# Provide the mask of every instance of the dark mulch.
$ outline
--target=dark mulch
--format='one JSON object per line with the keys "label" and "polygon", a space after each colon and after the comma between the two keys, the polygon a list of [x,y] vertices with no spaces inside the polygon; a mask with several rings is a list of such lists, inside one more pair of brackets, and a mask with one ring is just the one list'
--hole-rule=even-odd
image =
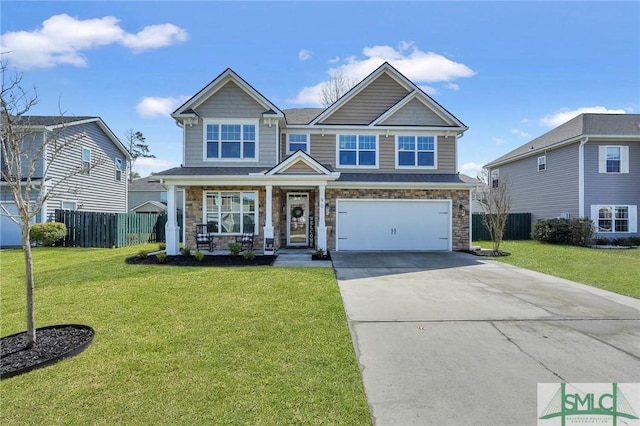
{"label": "dark mulch", "polygon": [[468,250],[464,252],[466,252],[477,256],[486,257],[499,257],[508,256],[512,255],[508,252],[504,251],[496,251],[488,249],[481,249],[479,250]]}
{"label": "dark mulch", "polygon": [[137,256],[127,258],[125,262],[129,264],[150,265],[154,265],[189,266],[203,266],[207,267],[226,266],[269,266],[273,264],[277,256],[256,256],[251,260],[246,259],[241,255],[234,256],[232,255],[206,255],[200,262],[193,256],[174,255],[166,257],[164,263],[160,263],[155,255],[149,255],[145,258]]}
{"label": "dark mulch", "polygon": [[27,349],[27,343],[26,332],[24,332],[0,338],[0,375],[3,379],[51,364],[65,358],[81,352],[93,340],[94,332],[90,327],[73,324],[44,327],[36,330],[36,344]]}
{"label": "dark mulch", "polygon": [[331,257],[330,252],[328,252],[322,256],[318,256],[317,254],[312,254],[312,260],[331,260]]}

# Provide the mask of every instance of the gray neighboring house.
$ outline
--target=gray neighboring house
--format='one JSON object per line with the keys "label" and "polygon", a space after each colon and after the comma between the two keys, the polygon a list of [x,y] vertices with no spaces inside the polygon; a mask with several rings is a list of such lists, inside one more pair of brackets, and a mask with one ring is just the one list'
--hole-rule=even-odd
{"label": "gray neighboring house", "polygon": [[[159,178],[152,175],[148,177],[137,179],[129,183],[128,196],[128,204],[131,212],[142,213],[166,213],[167,195],[167,190],[165,186],[159,182]],[[184,195],[183,191],[177,191],[176,205],[178,213],[182,213]]]}
{"label": "gray neighboring house", "polygon": [[481,180],[464,174],[460,174],[459,176],[462,181],[475,185],[472,190],[471,195],[471,213],[481,213],[483,210],[479,201],[486,199],[489,189],[488,185]]}
{"label": "gray neighboring house", "polygon": [[590,217],[598,229],[596,236],[612,238],[638,235],[638,206],[640,202],[640,114],[581,114],[556,128],[491,162],[485,166],[490,169],[490,179],[493,185],[506,178],[510,189],[513,213],[532,213],[532,222],[543,219],[562,217],[567,218]]}
{"label": "gray neighboring house", "polygon": [[[129,155],[125,147],[103,121],[100,117],[22,116],[29,127],[29,139],[24,141],[30,151],[35,152],[44,141],[54,138],[61,140],[74,138],[78,139],[63,155],[52,162],[46,154],[34,173],[34,182],[42,182],[45,171],[44,182],[45,188],[53,188],[69,171],[71,166],[80,169],[87,164],[95,164],[95,167],[85,173],[74,175],[55,190],[55,195],[46,202],[35,222],[53,221],[55,209],[62,209],[113,213],[127,211],[127,167]],[[20,246],[20,228],[6,216],[0,216],[0,246]],[[16,212],[16,207],[10,190],[4,182],[0,182],[0,202],[12,213]]]}

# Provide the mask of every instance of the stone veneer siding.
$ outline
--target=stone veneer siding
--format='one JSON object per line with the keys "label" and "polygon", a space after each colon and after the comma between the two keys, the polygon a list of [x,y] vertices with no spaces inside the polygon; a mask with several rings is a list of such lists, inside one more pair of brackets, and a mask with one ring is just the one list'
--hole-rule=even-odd
{"label": "stone veneer siding", "polygon": [[[336,244],[336,199],[399,199],[452,200],[452,250],[466,250],[470,248],[469,190],[440,190],[430,189],[426,190],[410,189],[336,189],[326,188],[326,201],[329,205],[326,211],[327,241],[330,250],[335,250]],[[458,208],[459,204],[465,206],[463,212]]]}

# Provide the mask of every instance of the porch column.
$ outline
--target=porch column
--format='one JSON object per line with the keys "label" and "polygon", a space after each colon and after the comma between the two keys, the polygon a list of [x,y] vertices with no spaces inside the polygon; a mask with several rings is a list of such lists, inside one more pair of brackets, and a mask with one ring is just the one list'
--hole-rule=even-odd
{"label": "porch column", "polygon": [[166,248],[167,255],[175,255],[179,254],[179,241],[180,229],[177,224],[176,190],[175,185],[168,185],[167,192],[167,222],[165,226]]}
{"label": "porch column", "polygon": [[[272,203],[272,185],[266,185],[266,197],[265,220],[265,225],[263,229],[264,239],[264,246],[263,244],[265,254],[273,254],[274,246],[274,235]],[[268,240],[269,239],[271,244],[267,244]]]}
{"label": "porch column", "polygon": [[319,202],[319,216],[317,230],[317,248],[322,249],[326,252],[327,250],[327,231],[325,219],[325,193],[326,185],[319,185]]}

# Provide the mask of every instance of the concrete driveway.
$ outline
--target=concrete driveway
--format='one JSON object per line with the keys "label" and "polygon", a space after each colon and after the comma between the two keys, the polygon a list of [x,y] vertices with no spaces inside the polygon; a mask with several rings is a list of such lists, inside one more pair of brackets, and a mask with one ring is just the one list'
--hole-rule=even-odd
{"label": "concrete driveway", "polygon": [[640,301],[557,278],[462,253],[371,253],[333,252],[332,257],[367,395],[376,425],[535,425],[547,401],[537,402],[537,383],[640,383]]}

